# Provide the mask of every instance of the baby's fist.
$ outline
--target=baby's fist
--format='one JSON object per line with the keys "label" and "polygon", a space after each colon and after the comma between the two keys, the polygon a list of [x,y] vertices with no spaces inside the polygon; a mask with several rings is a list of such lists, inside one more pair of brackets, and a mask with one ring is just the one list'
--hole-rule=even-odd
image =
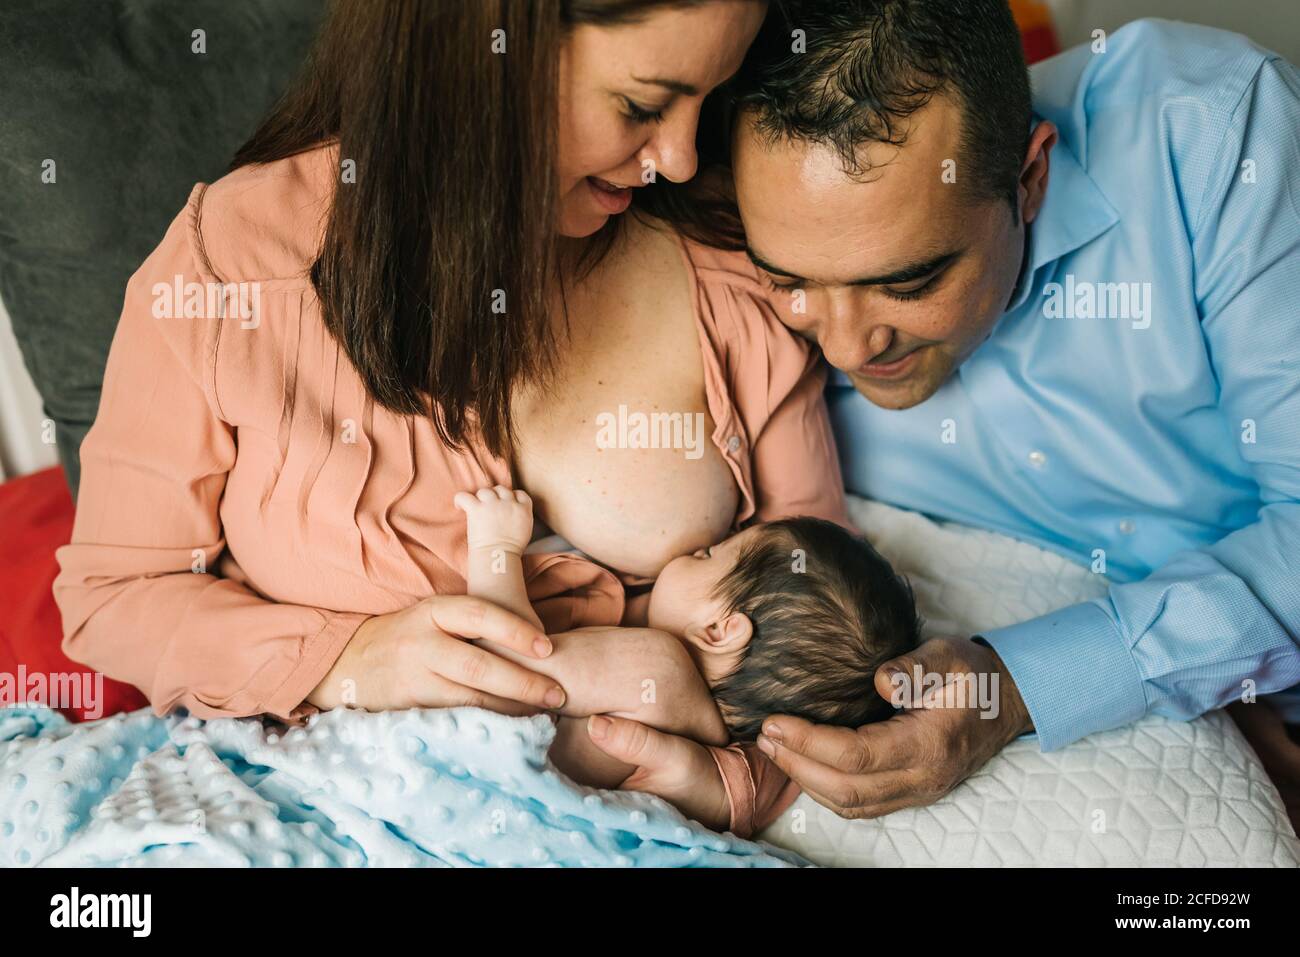
{"label": "baby's fist", "polygon": [[531,540],[533,525],[532,499],[522,490],[513,490],[498,486],[480,489],[476,493],[460,492],[454,497],[453,504],[466,513],[468,544],[470,548],[502,548],[515,554],[521,554]]}

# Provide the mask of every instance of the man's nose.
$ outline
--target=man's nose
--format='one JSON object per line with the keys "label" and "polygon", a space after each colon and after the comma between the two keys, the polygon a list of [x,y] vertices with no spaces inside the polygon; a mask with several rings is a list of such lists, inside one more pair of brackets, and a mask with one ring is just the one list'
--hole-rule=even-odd
{"label": "man's nose", "polygon": [[646,160],[652,161],[656,176],[663,176],[673,182],[684,182],[693,178],[697,170],[698,160],[695,144],[696,131],[700,112],[696,108],[675,110],[675,115],[666,116],[638,157],[644,170]]}
{"label": "man's nose", "polygon": [[830,295],[827,305],[827,317],[819,332],[819,343],[827,360],[832,366],[847,371],[855,371],[890,347],[894,331],[886,325],[872,322],[855,295]]}

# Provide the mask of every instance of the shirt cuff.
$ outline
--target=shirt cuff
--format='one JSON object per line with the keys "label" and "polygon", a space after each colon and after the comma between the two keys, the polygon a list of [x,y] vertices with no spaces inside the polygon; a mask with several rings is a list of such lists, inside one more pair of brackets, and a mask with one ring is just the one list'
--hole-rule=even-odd
{"label": "shirt cuff", "polygon": [[744,751],[738,746],[733,744],[725,748],[708,747],[722,776],[730,812],[729,831],[741,838],[750,838],[754,832],[756,789]]}
{"label": "shirt cuff", "polygon": [[1033,722],[1042,751],[1053,751],[1092,733],[1118,727],[1141,718],[1147,711],[1143,679],[1121,633],[1102,609],[1093,603],[1083,603],[1016,625],[985,632],[982,637],[996,651],[1013,678]]}
{"label": "shirt cuff", "polygon": [[321,631],[306,643],[300,660],[285,680],[265,696],[264,711],[289,725],[299,726],[320,710],[307,702],[306,698],[331,669],[358,628],[370,615],[355,613],[326,613],[330,616]]}

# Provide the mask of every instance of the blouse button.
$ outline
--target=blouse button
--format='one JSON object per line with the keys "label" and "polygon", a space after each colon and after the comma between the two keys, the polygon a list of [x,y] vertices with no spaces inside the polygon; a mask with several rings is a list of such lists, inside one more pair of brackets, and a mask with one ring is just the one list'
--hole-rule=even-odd
{"label": "blouse button", "polygon": [[1135,532],[1136,528],[1135,522],[1126,518],[1125,520],[1120,521],[1118,527],[1120,532],[1125,535],[1131,535]]}
{"label": "blouse button", "polygon": [[1047,457],[1045,453],[1039,450],[1033,450],[1028,455],[1028,462],[1035,468],[1041,470],[1046,466],[1047,461]]}
{"label": "blouse button", "polygon": [[741,441],[739,437],[733,434],[727,441],[727,447],[730,452],[735,453],[740,449]]}

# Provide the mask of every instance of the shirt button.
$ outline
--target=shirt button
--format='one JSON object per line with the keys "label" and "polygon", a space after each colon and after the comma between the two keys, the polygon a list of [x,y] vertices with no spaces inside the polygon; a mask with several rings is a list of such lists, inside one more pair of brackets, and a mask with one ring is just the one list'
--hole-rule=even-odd
{"label": "shirt button", "polygon": [[1132,520],[1126,519],[1118,523],[1118,528],[1121,533],[1125,535],[1130,535],[1134,533],[1136,528],[1135,524]]}
{"label": "shirt button", "polygon": [[1028,455],[1028,460],[1032,467],[1042,470],[1045,467],[1047,460],[1046,454],[1038,450],[1033,450]]}
{"label": "shirt button", "polygon": [[727,447],[730,452],[735,453],[740,449],[741,441],[739,437],[733,434],[727,441]]}

